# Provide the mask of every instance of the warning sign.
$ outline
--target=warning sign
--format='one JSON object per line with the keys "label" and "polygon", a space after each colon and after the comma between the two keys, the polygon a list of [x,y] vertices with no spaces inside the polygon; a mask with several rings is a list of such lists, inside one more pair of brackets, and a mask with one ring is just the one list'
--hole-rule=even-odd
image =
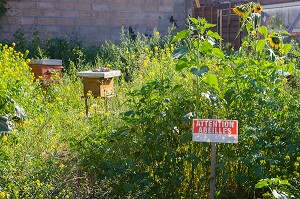
{"label": "warning sign", "polygon": [[227,120],[207,119],[194,119],[193,122],[193,141],[198,142],[212,142],[231,143],[238,143],[238,121],[236,120]]}

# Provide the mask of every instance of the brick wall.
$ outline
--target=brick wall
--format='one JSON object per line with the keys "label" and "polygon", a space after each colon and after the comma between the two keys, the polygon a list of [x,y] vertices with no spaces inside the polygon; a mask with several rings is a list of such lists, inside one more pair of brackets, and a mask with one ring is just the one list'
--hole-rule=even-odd
{"label": "brick wall", "polygon": [[33,32],[38,31],[41,38],[47,38],[49,34],[53,37],[61,37],[68,36],[73,32],[77,33],[80,37],[89,41],[103,41],[109,39],[118,40],[120,31],[122,26],[127,29],[131,26],[135,33],[139,32],[143,34],[151,35],[155,27],[163,34],[166,33],[169,26],[171,26],[170,17],[172,16],[176,21],[179,30],[185,28],[185,23],[189,10],[191,10],[191,2],[187,0],[25,0],[17,1],[11,0],[8,4],[9,11],[6,14],[0,21],[0,34],[1,40],[6,39],[13,40],[13,34],[19,29],[27,35],[32,35]]}

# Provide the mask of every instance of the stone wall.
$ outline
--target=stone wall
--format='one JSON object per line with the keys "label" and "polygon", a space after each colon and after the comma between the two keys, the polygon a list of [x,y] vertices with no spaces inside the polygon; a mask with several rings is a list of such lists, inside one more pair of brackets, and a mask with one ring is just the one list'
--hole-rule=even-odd
{"label": "stone wall", "polygon": [[129,29],[130,25],[135,33],[139,32],[143,34],[151,35],[156,27],[160,33],[165,34],[171,25],[170,19],[173,15],[179,30],[185,28],[186,18],[191,10],[191,1],[185,0],[18,0],[10,0],[8,4],[9,11],[6,14],[0,21],[0,34],[1,40],[5,39],[14,40],[13,34],[18,30],[27,35],[31,35],[37,30],[41,38],[46,38],[50,35],[53,37],[62,37],[69,36],[74,32],[84,39],[91,41],[118,40],[121,27]]}

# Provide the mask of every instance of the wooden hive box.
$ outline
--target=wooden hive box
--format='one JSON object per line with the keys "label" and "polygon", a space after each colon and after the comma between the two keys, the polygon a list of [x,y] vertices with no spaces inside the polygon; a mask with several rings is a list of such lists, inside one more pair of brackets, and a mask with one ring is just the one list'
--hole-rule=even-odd
{"label": "wooden hive box", "polygon": [[53,59],[34,59],[30,61],[29,66],[31,67],[32,71],[34,74],[35,79],[41,79],[47,81],[45,82],[49,82],[56,79],[56,80],[61,78],[62,74],[61,73],[62,68],[63,68],[61,60]]}
{"label": "wooden hive box", "polygon": [[83,71],[76,74],[79,77],[83,77],[84,89],[84,97],[90,97],[89,93],[94,97],[100,97],[104,98],[113,96],[114,94],[114,87],[113,78],[121,75],[121,71],[117,70],[113,70],[115,71],[103,72]]}

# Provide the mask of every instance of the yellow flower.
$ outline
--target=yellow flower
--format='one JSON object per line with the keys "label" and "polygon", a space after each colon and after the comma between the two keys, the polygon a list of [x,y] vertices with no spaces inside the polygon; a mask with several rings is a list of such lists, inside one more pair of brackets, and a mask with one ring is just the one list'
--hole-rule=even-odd
{"label": "yellow flower", "polygon": [[287,161],[291,160],[290,159],[290,156],[286,155],[288,156],[285,156],[284,160]]}
{"label": "yellow flower", "polygon": [[60,164],[59,167],[60,169],[64,169],[66,166],[64,164]]}
{"label": "yellow flower", "polygon": [[133,55],[132,53],[131,58],[134,59],[135,57],[134,53]]}
{"label": "yellow flower", "polygon": [[219,69],[219,68],[216,64],[215,66],[215,70],[218,71]]}
{"label": "yellow flower", "polygon": [[256,30],[252,30],[251,33],[251,35],[256,35],[257,31],[256,33]]}
{"label": "yellow flower", "polygon": [[297,61],[296,58],[292,58],[292,62],[295,63]]}
{"label": "yellow flower", "polygon": [[16,43],[14,42],[13,41],[12,46],[16,46]]}
{"label": "yellow flower", "polygon": [[279,49],[281,42],[281,37],[276,33],[272,33],[270,34],[269,34],[266,40],[267,40],[272,48]]}
{"label": "yellow flower", "polygon": [[247,8],[243,5],[239,5],[233,8],[233,12],[239,16],[242,16],[243,17],[247,15]]}
{"label": "yellow flower", "polygon": [[37,179],[36,182],[37,186],[40,187],[42,186],[42,182],[41,184],[40,180]]}
{"label": "yellow flower", "polygon": [[156,51],[158,51],[158,46],[155,46],[154,49]]}
{"label": "yellow flower", "polygon": [[7,136],[4,135],[2,138],[2,142],[5,142],[3,143],[7,142],[8,139]]}
{"label": "yellow flower", "polygon": [[3,192],[0,192],[0,198],[3,199],[4,199],[6,195],[5,192],[1,191]]}
{"label": "yellow flower", "polygon": [[260,164],[262,165],[266,165],[266,161],[264,160],[260,160]]}
{"label": "yellow flower", "polygon": [[159,36],[160,33],[157,31],[155,33],[156,36]]}
{"label": "yellow flower", "polygon": [[261,5],[257,4],[259,5],[256,5],[254,9],[255,11],[255,12],[259,13],[262,12],[263,9]]}

